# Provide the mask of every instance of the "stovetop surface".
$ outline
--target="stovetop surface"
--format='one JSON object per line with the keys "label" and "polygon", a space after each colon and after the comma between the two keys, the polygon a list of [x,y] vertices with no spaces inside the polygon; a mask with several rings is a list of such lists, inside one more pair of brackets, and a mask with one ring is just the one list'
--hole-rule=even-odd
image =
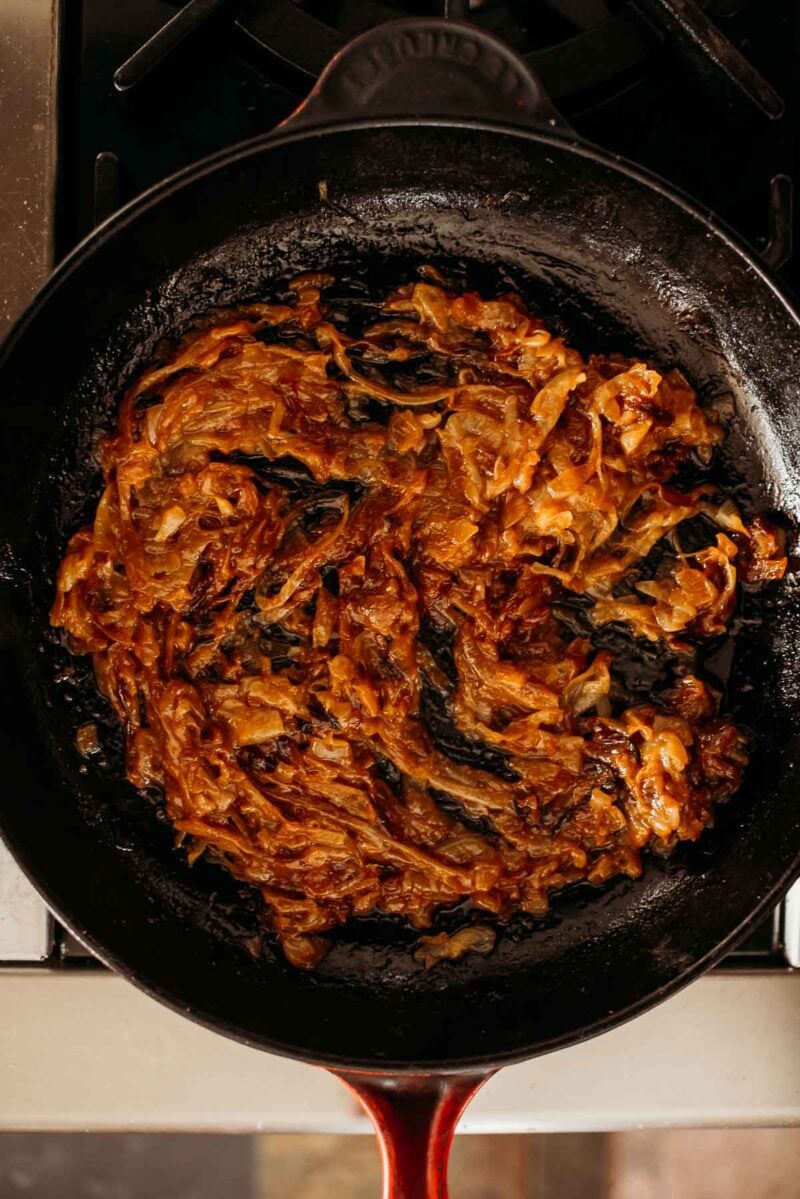
{"label": "stovetop surface", "polygon": [[[114,70],[177,11],[171,0],[83,0],[83,4],[65,4],[62,16],[58,252],[63,253],[107,212],[95,212],[95,164],[98,154],[115,155],[119,163],[118,195],[114,169],[101,180],[101,207],[129,199],[177,169],[223,147],[268,130],[289,114],[311,85],[307,68],[348,36],[385,17],[439,10],[442,5],[411,0],[329,0],[325,3],[259,0],[230,5],[147,83],[123,101],[113,88]],[[779,92],[787,105],[783,118],[773,122],[747,103],[716,102],[666,41],[660,42],[627,3],[611,0],[542,0],[528,29],[523,15],[531,7],[509,0],[479,0],[469,14],[478,23],[505,36],[541,68],[559,106],[581,135],[664,176],[713,210],[754,246],[763,247],[770,233],[770,188],[773,178],[794,176],[800,136],[800,106],[797,95],[798,7],[783,0],[717,0],[709,7],[720,27]],[[293,70],[257,42],[260,34],[301,62]],[[287,33],[284,9],[310,23]],[[597,61],[608,61],[611,78],[603,80]],[[786,279],[796,282],[797,263],[785,267]],[[564,95],[558,81],[567,79],[571,90]],[[309,31],[320,34],[309,45]]]}
{"label": "stovetop surface", "polygon": [[[217,150],[270,129],[287,116],[309,90],[314,73],[340,43],[383,19],[441,12],[442,4],[417,0],[306,0],[251,0],[229,4],[143,85],[123,99],[113,87],[115,70],[177,11],[171,0],[62,0],[59,25],[58,160],[55,243],[57,259],[117,207],[177,170]],[[780,93],[787,108],[780,120],[770,120],[749,104],[713,99],[667,41],[661,41],[625,0],[545,0],[534,6],[514,0],[472,0],[468,15],[524,52],[579,134],[660,174],[704,204],[760,251],[767,247],[788,286],[800,292],[800,258],[788,255],[794,222],[792,189],[800,142],[800,101],[795,80],[798,57],[798,6],[782,0],[714,0],[706,6],[723,31]],[[778,912],[725,961],[726,967],[784,968],[782,913]],[[94,963],[69,935],[56,927],[50,963]]]}

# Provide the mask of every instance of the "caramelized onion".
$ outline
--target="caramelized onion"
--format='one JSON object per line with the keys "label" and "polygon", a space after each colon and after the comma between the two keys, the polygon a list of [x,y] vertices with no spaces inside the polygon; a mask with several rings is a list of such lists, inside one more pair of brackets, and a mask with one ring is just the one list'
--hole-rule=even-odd
{"label": "caramelized onion", "polygon": [[[552,892],[573,883],[641,873],[641,850],[696,838],[738,786],[747,757],[745,739],[703,681],[684,670],[666,695],[637,704],[619,687],[613,657],[567,627],[561,608],[577,602],[597,629],[610,622],[684,653],[727,628],[740,576],[751,586],[782,577],[786,564],[777,533],[762,516],[745,523],[732,503],[705,485],[683,492],[670,484],[689,452],[706,461],[723,434],[680,373],[613,356],[582,359],[513,298],[452,293],[432,281],[403,286],[387,298],[381,319],[354,336],[328,318],[319,292],[332,280],[312,274],[296,281],[288,305],[255,304],[207,315],[162,364],[144,371],[122,400],[117,429],[99,447],[105,486],[92,525],[74,534],[59,571],[51,623],[64,630],[74,652],[93,654],[98,683],[125,728],[127,774],[137,787],[163,787],[169,816],[192,861],[203,853],[261,891],[269,921],[292,964],[312,968],[326,952],[325,932],[354,916],[392,912],[427,930],[440,906],[460,904],[481,916],[542,915]],[[494,947],[495,929],[467,920],[462,930],[422,937],[417,957],[426,964]],[[694,553],[681,550],[680,524],[702,512],[724,530]],[[642,565],[657,545],[663,552],[655,573]],[[86,727],[77,736],[81,753],[95,748]]]}

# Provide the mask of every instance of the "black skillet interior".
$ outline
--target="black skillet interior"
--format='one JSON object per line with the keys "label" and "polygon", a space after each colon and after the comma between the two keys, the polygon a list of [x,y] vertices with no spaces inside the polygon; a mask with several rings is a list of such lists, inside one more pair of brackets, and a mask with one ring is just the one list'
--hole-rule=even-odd
{"label": "black skillet interior", "polygon": [[744,468],[752,505],[781,511],[792,529],[800,513],[800,430],[795,397],[800,338],[797,319],[753,265],[695,214],[630,173],[548,137],[425,123],[356,129],[248,146],[160,190],[100,229],[51,284],[13,336],[2,362],[2,648],[4,671],[0,741],[5,788],[0,821],[8,842],[53,907],[106,961],[179,1010],[243,1040],[299,1056],[344,1065],[460,1065],[521,1057],[589,1034],[651,1003],[705,966],[794,876],[800,843],[795,719],[800,699],[794,664],[800,649],[798,606],[791,582],[748,600],[730,678],[729,704],[756,733],[758,748],[744,788],[702,840],[650,865],[641,882],[563,896],[541,925],[508,931],[490,958],[471,957],[425,972],[410,958],[407,930],[388,921],[368,922],[344,934],[316,973],[295,971],[259,936],[258,903],[213,865],[187,866],[151,805],[120,779],[119,746],[109,722],[100,720],[108,765],[88,767],[75,752],[75,729],[98,705],[87,664],[69,658],[46,632],[54,575],[66,538],[88,514],[98,491],[90,450],[98,430],[110,427],[121,385],[146,361],[156,343],[211,306],[271,294],[298,269],[325,268],[340,276],[343,290],[365,280],[380,290],[430,261],[489,291],[513,287],[585,353],[611,348],[644,354],[663,366],[681,363],[706,400],[736,409],[726,452],[732,469]]}

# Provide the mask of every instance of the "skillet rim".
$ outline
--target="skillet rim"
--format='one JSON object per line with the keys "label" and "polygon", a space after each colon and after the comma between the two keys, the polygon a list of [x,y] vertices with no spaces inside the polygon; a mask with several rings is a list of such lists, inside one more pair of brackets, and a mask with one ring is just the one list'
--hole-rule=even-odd
{"label": "skillet rim", "polygon": [[[746,242],[708,209],[652,172],[590,143],[548,129],[519,127],[492,121],[461,118],[391,118],[354,119],[292,129],[290,117],[282,126],[209,155],[160,181],[119,209],[84,237],[56,267],[13,324],[0,345],[0,373],[29,326],[47,306],[49,300],[95,250],[168,196],[224,167],[297,142],[346,133],[371,132],[384,128],[419,128],[472,130],[532,142],[577,155],[611,170],[656,193],[682,211],[733,252],[776,297],[790,320],[800,328],[800,309],[789,291]],[[667,999],[711,968],[775,906],[800,872],[800,845],[792,862],[751,911],[722,941],[666,982],[634,1002],[574,1031],[499,1054],[477,1054],[455,1058],[429,1058],[416,1062],[405,1059],[346,1057],[336,1053],[306,1052],[296,1046],[254,1035],[186,1003],[167,989],[135,973],[123,959],[100,944],[89,931],[79,927],[50,899],[48,879],[42,879],[27,847],[16,845],[8,832],[0,804],[0,833],[8,849],[57,919],[107,967],[168,1008],[198,1024],[248,1046],[293,1059],[332,1068],[404,1074],[433,1070],[443,1074],[489,1071],[582,1042],[625,1023]]]}
{"label": "skillet rim", "polygon": [[533,141],[573,154],[611,169],[658,194],[705,227],[707,232],[718,238],[748,266],[778,299],[794,322],[800,327],[800,303],[752,247],[709,208],[693,198],[689,193],[669,183],[656,173],[579,137],[547,128],[525,127],[478,119],[441,117],[407,118],[382,117],[345,120],[293,129],[291,116],[275,129],[236,143],[185,167],[153,185],[110,215],[81,239],[55,267],[0,340],[0,369],[27,326],[44,306],[53,292],[98,248],[129,223],[174,192],[222,167],[292,143],[349,132],[371,132],[385,128],[408,128],[459,129],[491,133],[523,141]]}

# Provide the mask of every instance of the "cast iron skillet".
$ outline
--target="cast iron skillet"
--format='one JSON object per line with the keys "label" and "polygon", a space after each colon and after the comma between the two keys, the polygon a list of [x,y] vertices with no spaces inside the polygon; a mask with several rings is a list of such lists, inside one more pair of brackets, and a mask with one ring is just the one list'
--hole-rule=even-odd
{"label": "cast iron skillet", "polygon": [[[537,83],[510,50],[472,27],[422,20],[386,25],[358,40],[333,62],[307,104],[276,134],[233,148],[161,184],[100,227],[65,261],[13,330],[0,359],[2,486],[0,516],[2,829],[7,842],[52,909],[103,961],[170,1006],[248,1044],[333,1067],[358,1090],[382,1130],[385,1157],[394,1171],[387,1195],[445,1195],[445,1152],[459,1111],[479,1082],[499,1065],[587,1038],[649,1007],[712,965],[784,892],[800,865],[796,659],[800,654],[800,610],[792,581],[747,599],[733,665],[715,664],[728,678],[728,705],[756,734],[757,751],[742,790],[702,840],[650,865],[643,879],[600,892],[565,894],[539,927],[512,926],[489,958],[473,956],[426,972],[411,959],[408,930],[387,920],[363,921],[344,931],[317,972],[295,971],[259,933],[258,904],[222,871],[201,863],[190,870],[152,807],[122,780],[112,722],[96,697],[86,663],[70,659],[46,630],[55,570],[67,536],[88,515],[97,493],[91,440],[112,421],[120,387],[142,366],[161,337],[181,331],[196,312],[268,293],[299,269],[332,269],[354,293],[360,281],[385,287],[430,260],[488,290],[513,286],[585,351],[618,348],[685,367],[704,398],[730,404],[735,417],[727,451],[731,482],[742,469],[754,507],[780,510],[792,530],[800,514],[797,367],[800,355],[799,318],[766,271],[727,232],[656,179],[575,140],[551,110]],[[99,718],[108,761],[90,769],[75,752],[75,727],[92,714]]]}

